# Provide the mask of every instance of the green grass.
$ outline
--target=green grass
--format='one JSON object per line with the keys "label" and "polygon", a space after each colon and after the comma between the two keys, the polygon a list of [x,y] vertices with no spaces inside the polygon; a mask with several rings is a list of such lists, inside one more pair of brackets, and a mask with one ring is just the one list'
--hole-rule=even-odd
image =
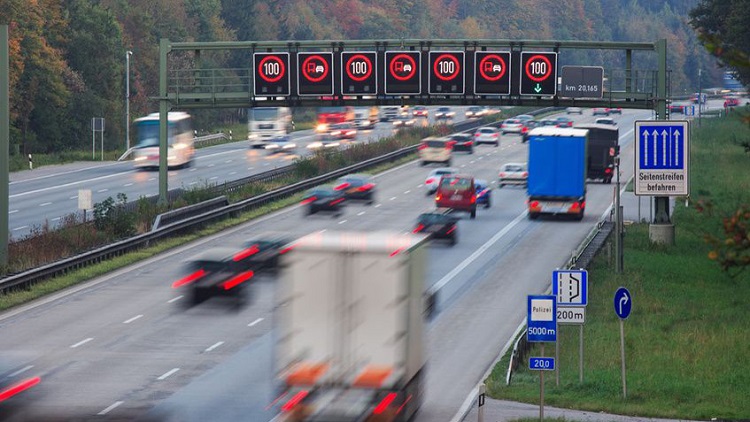
{"label": "green grass", "polygon": [[[692,190],[695,199],[710,199],[714,205],[711,215],[700,213],[692,206],[686,208],[683,201],[678,201],[673,217],[676,228],[676,245],[671,247],[650,244],[647,224],[628,225],[624,246],[624,274],[615,274],[613,265],[603,254],[597,257],[589,268],[590,287],[584,335],[584,383],[578,382],[578,326],[561,326],[558,334],[560,346],[560,387],[555,386],[554,372],[545,376],[545,403],[552,406],[639,416],[696,419],[747,419],[750,415],[750,360],[750,270],[732,277],[706,256],[711,248],[703,238],[708,233],[721,237],[721,219],[740,205],[748,203],[750,192],[750,157],[739,144],[750,137],[750,130],[736,119],[704,121],[703,128],[694,130],[691,151]],[[539,386],[538,372],[528,370],[523,361],[510,386],[505,385],[508,358],[504,357],[486,382],[490,397],[538,404]],[[620,372],[619,321],[613,311],[612,296],[619,286],[626,286],[633,295],[633,312],[625,324],[627,380],[628,399],[623,399]],[[547,356],[555,354],[551,343],[544,349]]]}

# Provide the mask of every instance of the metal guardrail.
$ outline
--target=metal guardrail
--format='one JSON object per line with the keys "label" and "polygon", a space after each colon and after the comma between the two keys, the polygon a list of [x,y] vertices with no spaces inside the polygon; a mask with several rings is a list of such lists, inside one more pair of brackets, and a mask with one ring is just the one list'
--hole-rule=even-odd
{"label": "metal guardrail", "polygon": [[152,231],[157,230],[164,225],[196,215],[199,215],[203,213],[229,205],[229,200],[224,195],[197,203],[162,213],[156,216],[155,220],[152,226]]}

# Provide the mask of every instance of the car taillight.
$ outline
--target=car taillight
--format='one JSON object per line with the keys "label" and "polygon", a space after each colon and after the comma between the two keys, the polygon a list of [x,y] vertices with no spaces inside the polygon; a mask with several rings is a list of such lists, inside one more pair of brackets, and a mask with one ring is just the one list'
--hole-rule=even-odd
{"label": "car taillight", "polygon": [[465,143],[466,144],[464,145],[471,146],[473,145],[473,141],[468,141]]}
{"label": "car taillight", "polygon": [[432,178],[428,178],[425,182],[425,184],[432,184],[434,181],[434,179]]}
{"label": "car taillight", "polygon": [[350,185],[351,184],[344,182],[346,183],[342,183],[335,187],[334,190],[338,190],[337,191],[345,189],[349,187]]}
{"label": "car taillight", "polygon": [[176,288],[193,282],[204,276],[207,273],[203,269],[199,269],[193,273],[177,281],[172,284],[172,288]]}
{"label": "car taillight", "polygon": [[418,146],[418,150],[423,150],[427,148],[427,145],[425,144],[421,144]]}
{"label": "car taillight", "polygon": [[392,392],[388,393],[374,409],[373,411],[373,415],[377,415],[381,414],[389,408],[391,404],[397,397],[397,393]]}
{"label": "car taillight", "polygon": [[472,204],[474,204],[476,202],[477,196],[478,195],[471,195],[470,202]]}
{"label": "car taillight", "polygon": [[506,176],[506,173],[504,172],[500,172],[499,174],[499,178],[500,177],[502,178]]}
{"label": "car taillight", "polygon": [[424,228],[425,226],[422,224],[418,224],[418,225],[413,231],[413,233],[417,233],[421,232]]}
{"label": "car taillight", "polygon": [[523,177],[528,177],[528,172],[523,172]]}
{"label": "car taillight", "polygon": [[435,196],[435,200],[438,201],[440,201],[442,197],[443,196],[439,193]]}
{"label": "car taillight", "polygon": [[254,272],[251,270],[238,274],[238,275],[223,283],[222,286],[224,290],[229,290],[239,285],[248,280],[254,276]]}
{"label": "car taillight", "polygon": [[446,149],[452,149],[456,142],[455,141],[451,141],[446,143]]}
{"label": "car taillight", "polygon": [[447,234],[449,234],[456,230],[456,227],[458,226],[453,225],[447,232]]}
{"label": "car taillight", "polygon": [[0,403],[40,383],[42,378],[38,377],[34,377],[17,383],[2,391],[0,391]]}
{"label": "car taillight", "polygon": [[477,137],[481,136],[481,135],[478,131],[476,134],[475,132],[475,137]]}
{"label": "car taillight", "polygon": [[607,168],[606,170],[605,168],[605,174],[607,174],[607,175],[611,173],[612,171],[612,169],[611,168]]}
{"label": "car taillight", "polygon": [[522,126],[521,133],[526,133],[528,130],[528,128],[524,126],[523,128]]}
{"label": "car taillight", "polygon": [[538,202],[540,201],[530,201],[529,204],[529,208],[539,208],[540,203]]}
{"label": "car taillight", "polygon": [[260,250],[258,245],[252,245],[252,246],[241,251],[234,255],[233,260],[234,262],[240,261],[259,252]]}
{"label": "car taillight", "polygon": [[315,201],[317,198],[314,196],[307,198],[302,200],[301,203],[303,205],[308,204]]}
{"label": "car taillight", "polygon": [[288,412],[294,409],[294,407],[298,405],[310,392],[306,390],[302,390],[297,393],[288,401],[281,407],[282,412]]}
{"label": "car taillight", "polygon": [[344,201],[344,198],[337,198],[339,199],[332,200],[330,203],[330,205],[335,205],[340,203]]}
{"label": "car taillight", "polygon": [[497,133],[493,133],[492,136],[494,138],[496,138],[500,135]]}
{"label": "car taillight", "polygon": [[372,189],[374,186],[374,184],[368,183],[358,188],[358,191],[363,192]]}

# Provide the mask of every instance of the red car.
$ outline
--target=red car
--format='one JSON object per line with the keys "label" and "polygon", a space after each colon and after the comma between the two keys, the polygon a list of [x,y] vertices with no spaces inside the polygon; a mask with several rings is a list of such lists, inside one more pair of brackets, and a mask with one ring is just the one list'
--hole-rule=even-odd
{"label": "red car", "polygon": [[725,109],[726,107],[730,107],[739,106],[740,103],[738,98],[732,97],[727,97],[725,100],[724,105]]}
{"label": "red car", "polygon": [[470,212],[470,218],[474,219],[476,215],[476,207],[477,195],[474,177],[467,175],[446,175],[441,177],[435,196],[436,207],[441,208],[447,208],[458,211]]}

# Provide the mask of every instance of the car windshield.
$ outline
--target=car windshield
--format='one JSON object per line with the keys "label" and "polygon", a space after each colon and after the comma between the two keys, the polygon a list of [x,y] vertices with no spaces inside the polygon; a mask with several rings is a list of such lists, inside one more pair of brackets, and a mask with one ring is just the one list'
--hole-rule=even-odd
{"label": "car windshield", "polygon": [[425,143],[427,147],[434,148],[441,148],[445,147],[445,145],[444,141],[441,141],[433,140],[431,141],[424,141],[424,145]]}
{"label": "car windshield", "polygon": [[440,176],[454,173],[454,171],[450,170],[435,170],[434,172],[433,170],[433,175],[438,176]]}
{"label": "car windshield", "polygon": [[510,164],[504,166],[504,170],[508,172],[521,172],[525,170],[523,166],[522,165]]}
{"label": "car windshield", "polygon": [[445,107],[441,107],[437,110],[439,111],[446,112],[446,111],[450,111],[450,108]]}
{"label": "car windshield", "polygon": [[481,133],[494,133],[495,131],[495,129],[491,128],[480,128],[479,131]]}
{"label": "car windshield", "polygon": [[519,124],[520,122],[519,120],[513,119],[509,119],[504,122],[504,123],[509,124]]}
{"label": "car windshield", "polygon": [[466,178],[448,177],[444,177],[441,181],[440,186],[444,188],[454,189],[459,190],[465,190],[471,188],[471,180]]}
{"label": "car windshield", "polygon": [[450,139],[461,142],[465,142],[471,139],[471,136],[463,134],[457,134],[450,137],[452,138]]}

